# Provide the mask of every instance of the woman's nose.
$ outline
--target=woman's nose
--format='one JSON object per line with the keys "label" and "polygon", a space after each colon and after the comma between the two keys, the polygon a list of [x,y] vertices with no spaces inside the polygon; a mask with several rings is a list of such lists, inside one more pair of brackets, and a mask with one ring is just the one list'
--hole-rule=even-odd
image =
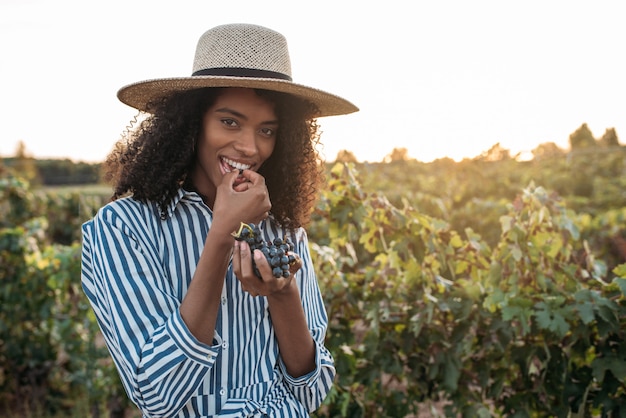
{"label": "woman's nose", "polygon": [[256,139],[256,134],[253,130],[243,129],[235,142],[235,149],[243,154],[247,156],[253,155],[257,152]]}

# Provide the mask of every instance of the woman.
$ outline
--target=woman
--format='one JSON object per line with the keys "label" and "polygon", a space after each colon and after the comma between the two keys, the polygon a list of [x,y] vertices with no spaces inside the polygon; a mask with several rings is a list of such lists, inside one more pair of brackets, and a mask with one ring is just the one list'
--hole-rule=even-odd
{"label": "woman", "polygon": [[[193,76],[144,81],[126,86],[117,93],[121,101],[147,114],[137,127],[127,132],[104,163],[114,187],[113,199],[83,226],[82,283],[128,395],[146,417],[209,417],[306,416],[321,405],[331,386],[335,373],[333,358],[324,345],[327,318],[310,257],[305,229],[321,177],[320,167],[314,146],[319,138],[316,117],[351,113],[359,109],[340,97],[292,82],[287,45],[283,35],[257,25],[237,24],[219,26],[206,32],[197,44]],[[257,227],[265,242],[288,237],[293,243],[294,261],[286,275],[275,278],[264,254],[233,236],[243,223]]]}

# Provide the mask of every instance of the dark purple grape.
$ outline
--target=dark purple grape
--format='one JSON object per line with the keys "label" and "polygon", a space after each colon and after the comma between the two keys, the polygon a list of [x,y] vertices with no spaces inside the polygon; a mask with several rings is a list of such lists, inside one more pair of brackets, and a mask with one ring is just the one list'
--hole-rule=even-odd
{"label": "dark purple grape", "polygon": [[[290,266],[297,260],[292,253],[294,248],[292,241],[288,238],[283,238],[277,237],[273,240],[269,242],[264,242],[260,229],[253,223],[249,224],[241,223],[239,230],[232,234],[236,240],[242,241],[246,241],[252,251],[259,249],[263,253],[272,268],[272,273],[275,278],[285,277],[286,278],[290,276]],[[260,278],[261,276],[253,259],[252,258],[253,272]]]}

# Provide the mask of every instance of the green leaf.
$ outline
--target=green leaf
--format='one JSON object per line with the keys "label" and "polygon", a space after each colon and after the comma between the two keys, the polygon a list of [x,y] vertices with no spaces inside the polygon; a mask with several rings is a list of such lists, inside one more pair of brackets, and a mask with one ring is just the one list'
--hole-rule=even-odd
{"label": "green leaf", "polygon": [[612,271],[615,275],[622,279],[626,279],[626,262],[615,267]]}
{"label": "green leaf", "polygon": [[552,325],[551,330],[556,333],[560,337],[564,337],[568,333],[570,329],[569,325],[565,319],[562,314],[554,314],[553,322]]}
{"label": "green leaf", "polygon": [[578,311],[580,318],[583,322],[583,323],[587,325],[592,323],[595,319],[594,310],[594,305],[590,302],[583,302],[576,305],[576,310]]}
{"label": "green leaf", "polygon": [[550,329],[550,328],[552,321],[552,317],[551,313],[547,310],[540,310],[534,313],[534,315],[537,321],[537,324],[543,329]]}
{"label": "green leaf", "polygon": [[503,233],[507,233],[512,227],[514,223],[514,218],[510,216],[502,216],[501,215],[500,220],[502,231]]}
{"label": "green leaf", "polygon": [[613,281],[613,283],[617,284],[619,287],[622,293],[622,295],[626,296],[626,277],[616,277]]}
{"label": "green leaf", "polygon": [[456,234],[452,236],[450,240],[450,245],[454,248],[459,248],[463,246],[463,241],[459,235]]}
{"label": "green leaf", "polygon": [[381,236],[379,228],[375,224],[371,222],[366,221],[367,227],[363,227],[361,238],[360,236],[359,242],[364,245],[365,248],[368,252],[373,253],[383,250],[381,246]]}
{"label": "green leaf", "polygon": [[517,245],[515,245],[512,249],[511,253],[515,261],[520,261],[522,258],[522,252],[519,246]]}
{"label": "green leaf", "polygon": [[565,320],[564,316],[559,312],[550,309],[545,303],[542,302],[538,304],[539,310],[534,313],[534,315],[540,328],[548,330],[563,338],[566,335],[570,328],[569,324]]}
{"label": "green leaf", "polygon": [[622,380],[626,378],[626,362],[623,360],[613,356],[607,357],[597,357],[593,360],[592,365],[593,374],[594,378],[601,382],[604,381],[606,371],[610,371],[613,375],[613,376],[619,380]]}
{"label": "green leaf", "polygon": [[453,357],[447,356],[448,358],[444,365],[444,375],[443,386],[451,392],[455,392],[457,389],[460,376],[461,372],[459,363],[457,359]]}

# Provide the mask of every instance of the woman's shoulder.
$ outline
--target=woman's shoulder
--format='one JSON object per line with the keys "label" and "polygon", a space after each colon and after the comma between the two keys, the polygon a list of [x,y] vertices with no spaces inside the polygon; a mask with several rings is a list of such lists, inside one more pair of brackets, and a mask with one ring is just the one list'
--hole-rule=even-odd
{"label": "woman's shoulder", "polygon": [[119,198],[108,203],[100,209],[102,210],[100,211],[118,213],[130,212],[145,211],[147,207],[152,206],[152,204],[148,202],[141,201],[136,199],[131,196],[127,196],[125,197]]}
{"label": "woman's shoulder", "polygon": [[100,221],[111,222],[120,222],[128,224],[145,224],[151,220],[160,218],[159,206],[151,202],[145,202],[134,199],[131,195],[111,201],[101,208],[97,212],[93,219],[96,222]]}

